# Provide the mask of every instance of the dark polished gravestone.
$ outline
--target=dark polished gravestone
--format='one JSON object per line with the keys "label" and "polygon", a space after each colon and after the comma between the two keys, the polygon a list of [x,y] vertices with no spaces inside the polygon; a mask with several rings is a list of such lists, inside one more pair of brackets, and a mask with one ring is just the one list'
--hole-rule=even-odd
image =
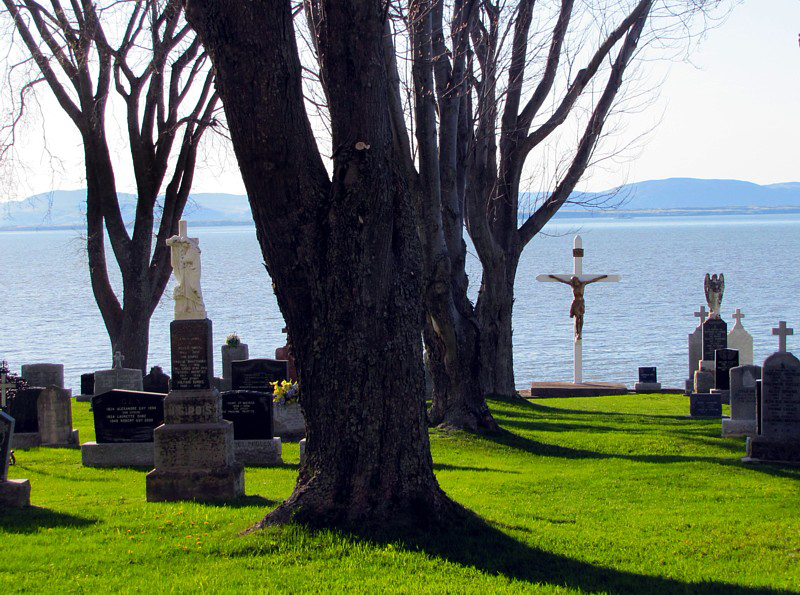
{"label": "dark polished gravestone", "polygon": [[651,393],[660,392],[661,386],[657,379],[657,367],[639,367],[638,370],[639,381],[635,384],[634,389],[636,393]]}
{"label": "dark polished gravestone", "polygon": [[159,366],[153,366],[148,374],[143,377],[143,392],[168,394],[170,387],[170,376],[164,373],[162,368]]}
{"label": "dark polished gravestone", "polygon": [[7,508],[22,508],[30,505],[30,483],[27,479],[19,480],[8,480],[8,473],[9,457],[13,440],[15,422],[14,418],[3,412],[0,412],[0,509]]}
{"label": "dark polished gravestone", "polygon": [[164,394],[115,389],[92,398],[92,408],[94,416],[94,424],[97,443],[114,443],[153,442],[153,430],[164,422]]}
{"label": "dark polished gravestone", "polygon": [[638,367],[639,381],[641,383],[654,383],[658,382],[657,377],[657,367]]}
{"label": "dark polished gravestone", "polygon": [[719,390],[730,390],[730,370],[735,367],[739,366],[739,354],[738,350],[725,348],[715,350],[715,388]]}
{"label": "dark polished gravestone", "polygon": [[771,462],[800,464],[800,361],[789,352],[777,352],[767,358],[762,368],[760,409],[759,414],[758,435],[747,439],[747,455],[742,461],[747,462]]}
{"label": "dark polished gravestone", "polygon": [[165,394],[117,389],[92,397],[96,442],[85,442],[81,447],[82,462],[85,467],[109,468],[120,467],[152,467],[154,458],[154,430],[163,424]]}
{"label": "dark polished gravestone", "polygon": [[690,417],[718,418],[722,418],[722,404],[720,394],[694,393],[690,397]]}
{"label": "dark polished gravestone", "polygon": [[271,393],[243,390],[234,390],[221,393],[222,401],[222,414],[224,419],[233,423],[234,433],[234,440],[271,440],[273,436],[273,426],[272,397]]}
{"label": "dark polished gravestone", "polygon": [[212,387],[213,369],[212,334],[212,321],[208,319],[196,319],[194,320],[175,320],[170,323],[172,376],[171,389],[175,391],[184,390],[204,390]]}
{"label": "dark polished gravestone", "polygon": [[232,391],[241,390],[272,393],[273,389],[271,382],[284,380],[288,378],[288,363],[284,360],[253,359],[231,362],[231,379]]}
{"label": "dark polished gravestone", "polygon": [[94,372],[86,373],[80,375],[81,395],[87,396],[86,395],[90,396],[94,394],[94,387],[95,381]]}
{"label": "dark polished gravestone", "polygon": [[38,398],[44,389],[40,387],[21,388],[15,395],[9,399],[8,407],[9,409],[8,413],[15,419],[15,435],[26,434],[38,434],[39,428],[37,405]]}
{"label": "dark polished gravestone", "polygon": [[727,348],[727,323],[720,318],[710,318],[703,323],[702,338],[702,356],[703,360],[714,361],[716,350]]}

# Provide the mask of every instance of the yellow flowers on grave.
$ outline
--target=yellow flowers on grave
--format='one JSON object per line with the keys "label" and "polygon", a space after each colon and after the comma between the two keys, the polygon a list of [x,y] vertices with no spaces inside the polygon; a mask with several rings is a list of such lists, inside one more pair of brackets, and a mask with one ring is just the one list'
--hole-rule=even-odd
{"label": "yellow flowers on grave", "polygon": [[299,402],[299,395],[300,393],[298,384],[299,383],[287,380],[280,381],[269,382],[273,388],[273,402],[276,404],[280,404],[284,405]]}

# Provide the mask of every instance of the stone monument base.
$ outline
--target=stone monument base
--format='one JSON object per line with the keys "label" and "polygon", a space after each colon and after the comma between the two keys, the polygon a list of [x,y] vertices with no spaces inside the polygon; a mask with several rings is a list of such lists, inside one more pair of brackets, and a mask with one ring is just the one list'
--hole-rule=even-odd
{"label": "stone monument base", "polygon": [[581,383],[553,382],[531,383],[531,398],[549,398],[584,397],[621,395],[628,394],[628,388],[623,384],[586,382]]}
{"label": "stone monument base", "polygon": [[657,382],[639,382],[634,385],[634,391],[637,393],[657,393],[661,391],[661,383]]}
{"label": "stone monument base", "polygon": [[756,434],[756,420],[743,420],[723,419],[722,424],[721,437],[738,437],[751,436]]}
{"label": "stone monument base", "polygon": [[261,466],[268,467],[282,464],[282,445],[280,437],[271,439],[253,440],[234,440],[234,444],[235,458],[237,462],[249,466]]}
{"label": "stone monument base", "polygon": [[40,446],[48,448],[68,448],[75,449],[80,448],[79,435],[79,429],[73,429],[66,443],[46,443],[42,442]]}
{"label": "stone monument base", "polygon": [[721,404],[730,404],[730,390],[726,389],[718,389],[714,388],[709,391],[712,394],[719,394],[721,398]]}
{"label": "stone monument base", "polygon": [[82,464],[86,467],[104,468],[125,467],[135,467],[154,468],[154,442],[106,443],[88,442],[81,445]]}
{"label": "stone monument base", "polygon": [[29,480],[25,479],[0,481],[0,508],[24,508],[30,506],[30,498],[31,488]]}
{"label": "stone monument base", "polygon": [[796,442],[779,442],[768,440],[760,436],[756,436],[747,438],[746,448],[747,456],[741,459],[743,463],[772,463],[796,466],[800,466],[800,443]]}
{"label": "stone monument base", "polygon": [[234,463],[224,467],[213,469],[183,469],[179,468],[167,469],[155,469],[146,475],[146,490],[148,502],[169,502],[193,500],[200,501],[214,501],[233,500],[244,495],[244,471],[241,463]]}
{"label": "stone monument base", "polygon": [[35,433],[13,433],[11,441],[11,448],[18,450],[27,450],[41,446],[41,435],[37,432]]}

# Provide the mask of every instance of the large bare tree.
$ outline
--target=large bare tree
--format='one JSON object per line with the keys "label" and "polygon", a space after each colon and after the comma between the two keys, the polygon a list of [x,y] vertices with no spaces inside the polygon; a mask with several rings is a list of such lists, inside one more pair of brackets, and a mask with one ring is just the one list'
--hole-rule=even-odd
{"label": "large bare tree", "polygon": [[[92,289],[111,341],[111,351],[124,354],[126,367],[146,369],[150,318],[164,291],[171,272],[169,252],[164,241],[176,231],[190,192],[200,138],[213,123],[218,99],[213,87],[213,75],[204,50],[184,18],[180,0],[96,1],[47,2],[3,0],[5,16],[11,19],[24,56],[14,69],[33,72],[33,77],[20,83],[11,126],[21,121],[29,91],[44,84],[77,129],[83,145],[87,190],[86,214],[88,263]],[[130,158],[136,182],[136,208],[131,232],[121,210],[106,120],[109,103],[115,95],[125,110]],[[116,294],[110,281],[105,246],[106,232],[122,279],[122,296]]]}

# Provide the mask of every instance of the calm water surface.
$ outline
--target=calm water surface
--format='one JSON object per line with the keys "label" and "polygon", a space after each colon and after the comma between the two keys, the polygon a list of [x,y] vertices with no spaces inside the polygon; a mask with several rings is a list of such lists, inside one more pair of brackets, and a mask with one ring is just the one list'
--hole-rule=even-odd
{"label": "calm water surface", "polygon": [[[754,337],[754,356],[757,364],[778,347],[770,330],[784,319],[800,333],[800,216],[667,217],[608,220],[559,220],[531,242],[521,261],[515,287],[514,336],[516,387],[525,388],[533,381],[572,381],[572,322],[568,317],[571,289],[558,283],[536,283],[535,276],[544,273],[571,273],[573,234],[584,237],[584,273],[621,274],[622,282],[589,285],[586,290],[587,308],[584,329],[584,380],[635,383],[639,366],[658,366],[659,379],[665,386],[682,387],[688,372],[687,334],[698,324],[692,313],[705,303],[703,284],[704,273],[725,273],[726,283],[722,311],[731,329],[733,311],[739,307],[746,316],[742,324]],[[79,393],[79,374],[111,366],[110,343],[90,289],[84,244],[78,232],[70,231],[0,232],[0,355],[17,373],[21,364],[40,362],[64,363],[67,386]],[[249,346],[251,357],[274,357],[274,350],[284,343],[283,321],[262,262],[253,227],[194,227],[189,234],[198,237],[203,255],[203,292],[209,317],[213,320],[217,374],[222,370],[219,348],[228,333],[237,332]],[[164,297],[151,322],[150,365],[162,365],[169,374],[169,323],[172,318],[172,299]],[[476,258],[470,262],[473,298],[480,280]],[[800,353],[800,336],[789,337],[789,349]]]}

